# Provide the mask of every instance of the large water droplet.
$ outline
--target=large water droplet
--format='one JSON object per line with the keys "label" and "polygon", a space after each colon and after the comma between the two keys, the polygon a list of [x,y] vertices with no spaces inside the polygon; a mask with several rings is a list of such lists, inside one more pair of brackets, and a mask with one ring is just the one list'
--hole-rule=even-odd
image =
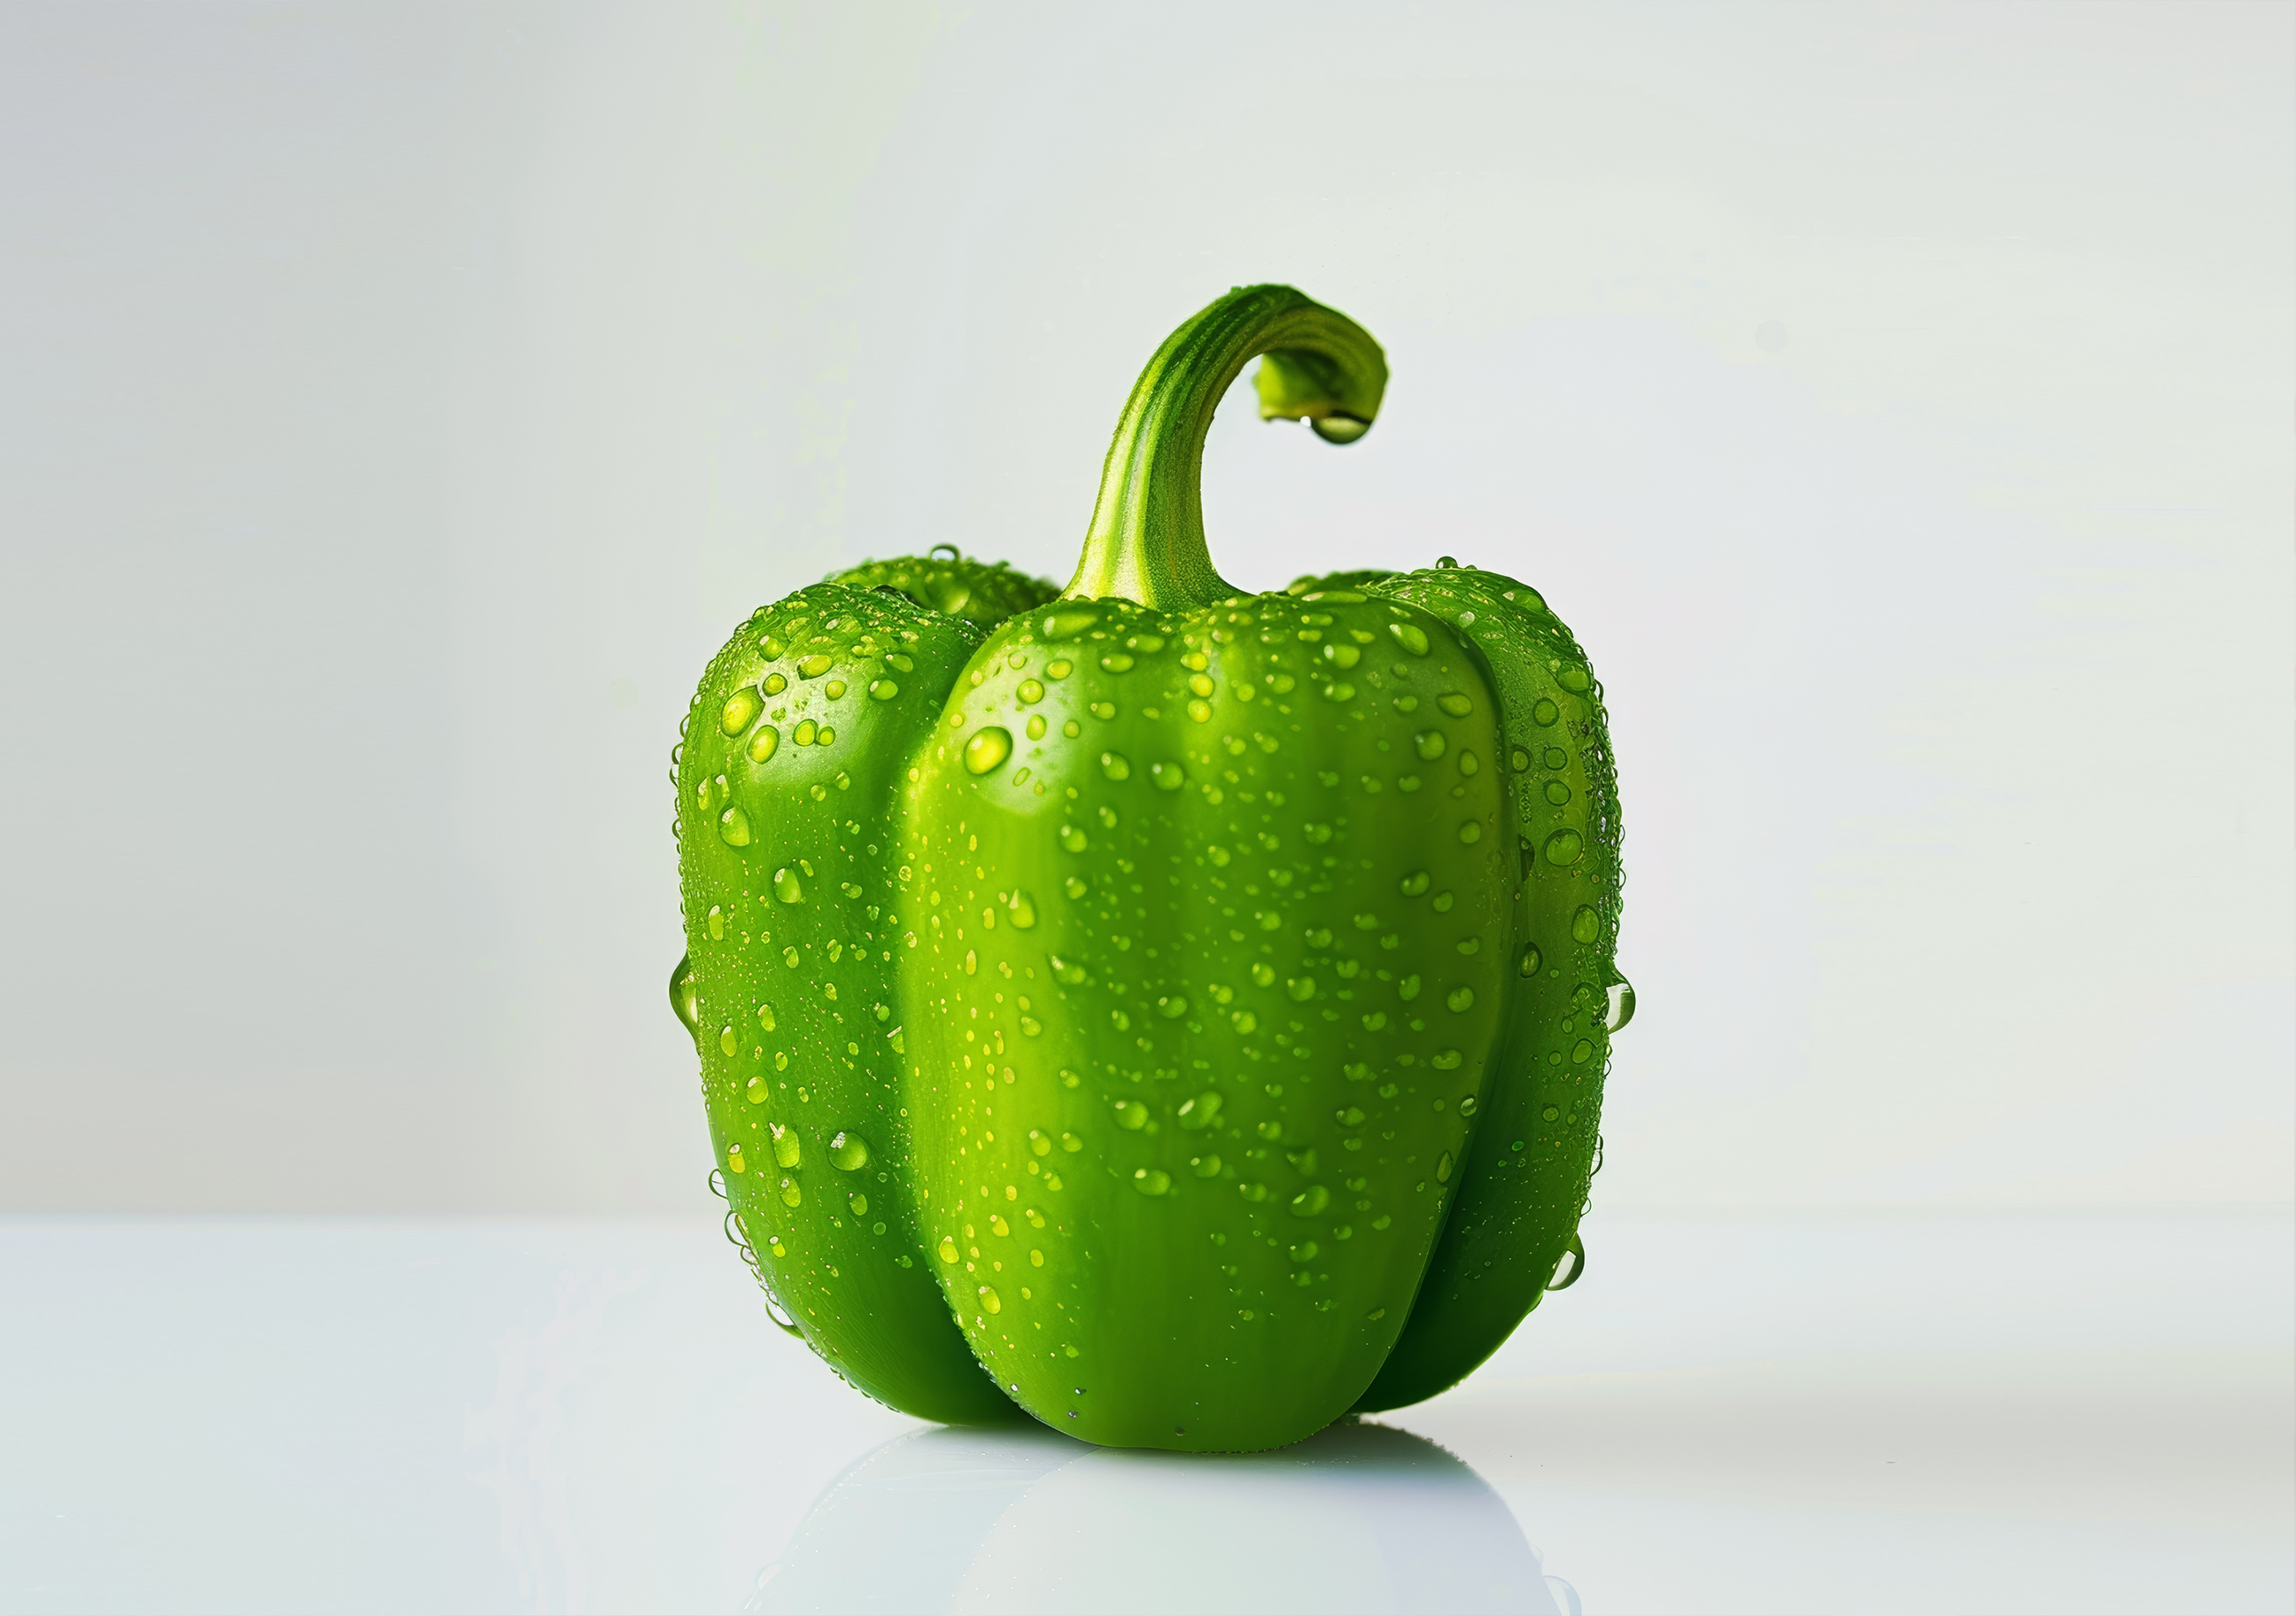
{"label": "large water droplet", "polygon": [[1431,761],[1441,757],[1447,749],[1447,740],[1441,730],[1431,729],[1417,733],[1414,738],[1414,748],[1420,759]]}
{"label": "large water droplet", "polygon": [[1546,1291],[1556,1292],[1567,1289],[1578,1281],[1585,1269],[1585,1253],[1581,1239],[1574,1235],[1568,1250],[1557,1264],[1553,1276],[1546,1287]]}
{"label": "large water droplet", "polygon": [[1583,849],[1583,839],[1576,830],[1566,828],[1553,833],[1544,844],[1543,852],[1549,863],[1558,865],[1568,865],[1577,861]]}
{"label": "large water droplet", "polygon": [[1002,1302],[1000,1295],[993,1286],[983,1284],[977,1288],[980,1304],[985,1312],[991,1315],[1001,1313]]}
{"label": "large water droplet", "polygon": [[1534,723],[1541,726],[1550,726],[1556,722],[1560,715],[1560,710],[1551,699],[1541,697],[1533,703],[1530,715]]}
{"label": "large water droplet", "polygon": [[698,993],[698,979],[691,968],[690,954],[682,956],[673,971],[669,984],[669,997],[674,1012],[693,1035],[698,1038],[701,1009]]}
{"label": "large water droplet", "polygon": [[751,829],[745,813],[738,807],[729,806],[720,814],[718,825],[718,834],[726,844],[737,849],[748,846],[751,840]]}
{"label": "large water droplet", "polygon": [[852,1172],[865,1167],[870,1160],[870,1152],[866,1142],[857,1133],[840,1130],[828,1142],[832,1165],[840,1170]]}
{"label": "large water droplet", "polygon": [[1574,693],[1583,693],[1591,687],[1591,678],[1587,668],[1575,664],[1567,664],[1556,673],[1556,682],[1561,687]]}
{"label": "large water droplet", "polygon": [[1054,641],[1071,638],[1092,628],[1099,619],[1099,611],[1088,608],[1069,607],[1050,611],[1039,622],[1039,632],[1046,640]]}
{"label": "large water droplet", "polygon": [[987,726],[976,732],[967,742],[963,751],[963,760],[967,771],[979,776],[992,772],[1004,762],[1012,751],[1013,742],[1009,731],[1000,726]]}
{"label": "large water droplet", "polygon": [[721,1029],[718,1042],[722,1053],[728,1057],[736,1055],[739,1052],[740,1041],[738,1033],[734,1028],[729,1025]]}
{"label": "large water droplet", "polygon": [[1436,1178],[1439,1183],[1447,1183],[1453,1170],[1454,1160],[1451,1153],[1446,1151],[1440,1154],[1436,1169]]}
{"label": "large water droplet", "polygon": [[1294,1216],[1305,1218],[1319,1215],[1328,1207],[1331,1197],[1329,1188],[1316,1183],[1308,1186],[1292,1199],[1289,1208]]}
{"label": "large water droplet", "polygon": [[1133,1182],[1136,1190],[1147,1196],[1161,1196],[1168,1193],[1171,1185],[1170,1175],[1160,1169],[1136,1169]]}
{"label": "large water droplet", "polygon": [[944,1263],[954,1264],[959,1260],[959,1250],[954,1239],[945,1235],[939,1241],[936,1249],[938,1256]]}
{"label": "large water droplet", "polygon": [[1598,940],[1602,930],[1600,915],[1592,906],[1580,906],[1573,914],[1570,925],[1571,935],[1575,940],[1582,944],[1591,944]]}
{"label": "large water droplet", "polygon": [[1520,976],[1526,978],[1535,976],[1542,965],[1542,956],[1537,944],[1526,944],[1520,956],[1518,968]]}
{"label": "large water droplet", "polygon": [[1605,1027],[1611,1034],[1620,1030],[1633,1019],[1636,1010],[1636,994],[1631,983],[1622,978],[1610,984]]}
{"label": "large water droplet", "polygon": [[1031,896],[1024,890],[1015,890],[1008,904],[1010,924],[1018,929],[1032,929],[1036,923],[1037,914]]}
{"label": "large water droplet", "polygon": [[1120,754],[1111,751],[1104,751],[1101,756],[1100,762],[1105,777],[1114,783],[1128,779],[1131,771],[1128,760]]}
{"label": "large water droplet", "polygon": [[728,736],[738,735],[755,719],[762,707],[762,700],[755,690],[746,686],[736,691],[725,703],[720,717],[721,730]]}
{"label": "large water droplet", "polygon": [[770,759],[776,751],[779,738],[777,729],[772,725],[761,726],[751,738],[746,750],[748,757],[754,762],[761,764]]}
{"label": "large water droplet", "polygon": [[776,869],[772,879],[772,888],[775,897],[783,904],[794,905],[804,902],[804,895],[800,876],[791,869],[786,866]]}
{"label": "large water droplet", "polygon": [[1145,1106],[1137,1101],[1126,1100],[1119,1103],[1115,1109],[1119,1126],[1128,1130],[1136,1131],[1144,1128],[1149,1120],[1149,1114]]}
{"label": "large water droplet", "polygon": [[784,1169],[795,1169],[800,1165],[801,1149],[800,1136],[794,1128],[776,1123],[769,1123],[768,1128],[776,1164]]}
{"label": "large water droplet", "polygon": [[1349,414],[1334,412],[1314,419],[1309,422],[1311,430],[1324,441],[1342,445],[1356,442],[1370,429],[1370,422]]}
{"label": "large water droplet", "polygon": [[1182,1103],[1177,1112],[1177,1121],[1184,1130],[1197,1131],[1212,1126],[1217,1122],[1222,1102],[1221,1096],[1215,1091],[1207,1090]]}

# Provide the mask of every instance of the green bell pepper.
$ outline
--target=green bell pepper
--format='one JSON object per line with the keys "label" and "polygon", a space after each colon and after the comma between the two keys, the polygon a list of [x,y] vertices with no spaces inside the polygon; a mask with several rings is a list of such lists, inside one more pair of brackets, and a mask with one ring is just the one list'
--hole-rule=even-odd
{"label": "green bell pepper", "polygon": [[1201,526],[1201,449],[1223,392],[1256,355],[1260,411],[1345,444],[1369,429],[1387,380],[1382,350],[1356,324],[1283,286],[1232,291],[1179,328],[1142,373],[1121,416],[1078,570],[1066,590],[948,554],[870,564],[759,610],[709,666],[676,754],[686,940],[671,997],[695,1038],[728,1225],[783,1320],[853,1385],[898,1409],[950,1423],[1029,1415],[1095,1443],[1197,1450],[1257,1449],[1297,1440],[1344,1414],[1405,1405],[1456,1384],[1578,1269],[1610,1039],[1634,1005],[1613,962],[1620,906],[1620,816],[1601,692],[1576,641],[1530,587],[1469,566],[1301,578],[1283,594],[1243,595],[1214,571]]}

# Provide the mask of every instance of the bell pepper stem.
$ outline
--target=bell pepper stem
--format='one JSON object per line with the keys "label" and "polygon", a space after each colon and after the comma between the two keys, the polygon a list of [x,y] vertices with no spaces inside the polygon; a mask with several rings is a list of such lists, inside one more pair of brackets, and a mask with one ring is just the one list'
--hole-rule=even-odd
{"label": "bell pepper stem", "polygon": [[1388,372],[1381,348],[1358,324],[1285,285],[1236,288],[1189,319],[1166,340],[1143,371],[1125,406],[1108,456],[1079,564],[1062,598],[1125,598],[1160,611],[1206,605],[1240,593],[1212,565],[1203,529],[1200,484],[1203,446],[1216,409],[1231,383],[1254,357],[1266,356],[1257,379],[1261,419],[1301,419],[1328,442],[1352,443],[1369,429],[1383,394]]}

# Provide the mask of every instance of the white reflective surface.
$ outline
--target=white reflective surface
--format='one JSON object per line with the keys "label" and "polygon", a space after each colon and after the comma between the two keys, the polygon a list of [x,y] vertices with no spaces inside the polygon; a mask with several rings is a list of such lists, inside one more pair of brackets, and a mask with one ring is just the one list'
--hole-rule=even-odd
{"label": "white reflective surface", "polygon": [[1595,1218],[1586,1280],[1550,1302],[1479,1375],[1447,1397],[1274,1454],[1213,1459],[1095,1451],[1049,1432],[936,1431],[864,1403],[767,1322],[738,1263],[707,1223],[460,1222],[0,1224],[0,1611],[739,1611],[2286,1612],[2293,1602],[2290,1220],[2279,1214],[2152,1217]]}

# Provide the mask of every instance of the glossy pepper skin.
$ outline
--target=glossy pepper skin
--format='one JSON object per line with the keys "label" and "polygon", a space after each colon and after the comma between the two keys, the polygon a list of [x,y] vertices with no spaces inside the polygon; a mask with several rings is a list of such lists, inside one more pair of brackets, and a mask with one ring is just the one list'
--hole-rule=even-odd
{"label": "glossy pepper skin", "polygon": [[897,1407],[941,1421],[1030,1415],[1095,1443],[1232,1451],[1295,1441],[1346,1412],[1406,1404],[1453,1384],[1494,1349],[1552,1284],[1574,1279],[1611,1033],[1633,1005],[1612,964],[1620,902],[1618,800],[1599,688],[1570,634],[1528,587],[1472,568],[1340,575],[1250,596],[1218,578],[1204,543],[1196,480],[1205,432],[1226,386],[1258,355],[1261,410],[1348,443],[1369,428],[1386,381],[1383,357],[1358,326],[1284,287],[1236,291],[1184,324],[1149,363],[1121,417],[1078,574],[1065,592],[953,557],[873,563],[758,612],[705,674],[678,757],[681,863],[689,948],[672,992],[695,1036],[732,1231],[797,1329],[854,1384]]}

